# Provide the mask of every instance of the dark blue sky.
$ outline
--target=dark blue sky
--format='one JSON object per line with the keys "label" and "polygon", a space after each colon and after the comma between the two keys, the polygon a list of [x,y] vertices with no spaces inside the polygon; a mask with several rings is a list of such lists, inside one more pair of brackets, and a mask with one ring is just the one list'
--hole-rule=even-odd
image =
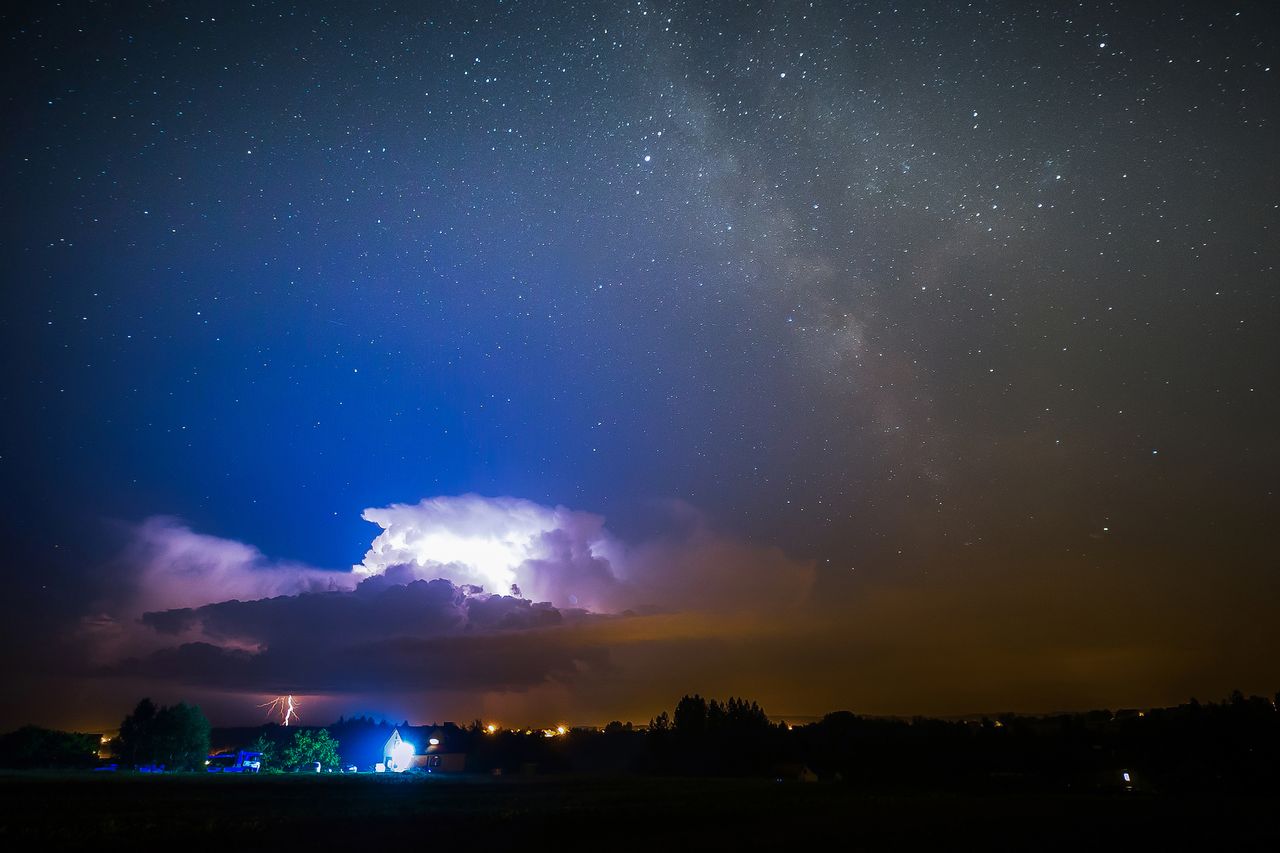
{"label": "dark blue sky", "polygon": [[377,530],[359,517],[363,508],[475,491],[600,512],[624,539],[661,529],[653,503],[676,497],[701,509],[718,529],[819,564],[818,593],[835,607],[860,595],[852,567],[883,583],[982,567],[983,586],[1030,574],[1103,578],[1118,620],[1145,587],[1173,576],[1185,595],[1151,618],[1171,631],[1201,586],[1223,578],[1221,612],[1271,586],[1267,520],[1276,517],[1277,315],[1277,18],[1268,3],[1164,5],[950,4],[509,3],[369,4],[37,4],[4,14],[4,178],[0,483],[18,637],[48,614],[79,611],[134,523],[159,514],[281,557],[339,570],[359,561]]}

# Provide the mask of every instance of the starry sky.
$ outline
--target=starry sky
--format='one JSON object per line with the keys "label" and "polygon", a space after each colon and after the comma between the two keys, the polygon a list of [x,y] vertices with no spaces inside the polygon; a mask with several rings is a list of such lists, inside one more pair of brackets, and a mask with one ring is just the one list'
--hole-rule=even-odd
{"label": "starry sky", "polygon": [[[293,691],[319,715],[373,711],[403,718],[647,719],[686,692],[748,694],[773,714],[982,712],[1158,704],[1280,687],[1277,564],[1280,283],[1280,16],[1270,3],[508,3],[36,3],[0,12],[5,115],[0,300],[0,522],[5,700],[0,722],[103,726],[143,696],[198,699],[218,722],[254,721],[257,698]],[[413,550],[415,535],[449,551]]]}

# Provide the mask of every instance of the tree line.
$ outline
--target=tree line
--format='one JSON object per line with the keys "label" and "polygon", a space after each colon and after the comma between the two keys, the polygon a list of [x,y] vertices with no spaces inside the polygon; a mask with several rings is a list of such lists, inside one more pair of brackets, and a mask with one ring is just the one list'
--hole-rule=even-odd
{"label": "tree line", "polygon": [[[616,772],[667,775],[793,776],[799,767],[820,778],[869,787],[1000,787],[1057,790],[1121,786],[1167,790],[1280,790],[1280,714],[1274,699],[1235,692],[1224,701],[1203,703],[1193,700],[1178,707],[1045,715],[1010,715],[966,720],[876,718],[840,711],[800,726],[770,719],[757,702],[734,697],[723,701],[690,694],[643,725],[614,720],[601,729],[491,731],[480,723],[415,726],[364,717],[342,718],[327,727],[269,726],[217,731],[218,744],[261,751],[265,770],[330,769],[354,765],[365,771],[382,759],[382,748],[394,728],[421,749],[434,737],[441,751],[465,754],[466,770],[477,773]],[[201,770],[211,741],[208,722],[195,706],[159,707],[144,699],[124,721],[111,748],[122,767],[156,766]],[[0,737],[0,767],[90,767],[96,762],[97,736],[51,731],[30,726]]]}

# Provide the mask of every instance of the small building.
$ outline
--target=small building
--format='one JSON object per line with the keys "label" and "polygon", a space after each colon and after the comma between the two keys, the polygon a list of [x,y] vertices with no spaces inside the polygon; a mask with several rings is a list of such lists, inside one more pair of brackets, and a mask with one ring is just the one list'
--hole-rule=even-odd
{"label": "small building", "polygon": [[453,753],[442,753],[420,754],[414,755],[413,764],[414,769],[419,769],[433,773],[461,773],[465,771],[466,761],[466,754],[459,752]]}
{"label": "small building", "polygon": [[463,773],[466,768],[466,753],[457,748],[459,744],[455,743],[457,736],[456,732],[443,729],[435,729],[428,739],[426,747],[413,756],[413,767],[429,773]]}
{"label": "small building", "polygon": [[412,768],[416,749],[412,743],[403,740],[398,728],[393,730],[382,751],[384,756],[379,768],[380,771],[401,773]]}
{"label": "small building", "polygon": [[450,743],[458,738],[457,732],[438,729],[432,731],[424,747],[419,747],[401,737],[399,729],[394,729],[391,736],[384,746],[380,772],[404,772],[412,770],[430,773],[460,773],[465,771],[467,753],[457,748],[460,744]]}

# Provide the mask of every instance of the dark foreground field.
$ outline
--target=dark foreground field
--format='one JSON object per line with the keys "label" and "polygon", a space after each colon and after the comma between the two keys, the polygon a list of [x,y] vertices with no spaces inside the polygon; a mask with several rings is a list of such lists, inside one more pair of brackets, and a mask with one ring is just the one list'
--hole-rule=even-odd
{"label": "dark foreground field", "polygon": [[1112,848],[1149,849],[1154,843],[1209,850],[1240,843],[1260,849],[1280,849],[1280,798],[1239,796],[1164,797],[1148,794],[1080,795],[869,792],[835,784],[784,784],[760,780],[550,777],[530,779],[264,776],[260,777],[0,774],[0,843],[7,849],[131,846],[135,849],[237,849],[366,848],[371,844],[450,844],[454,849],[471,850],[534,844],[539,849],[639,850],[800,849],[815,843],[839,849],[963,848],[979,844],[989,849]]}

